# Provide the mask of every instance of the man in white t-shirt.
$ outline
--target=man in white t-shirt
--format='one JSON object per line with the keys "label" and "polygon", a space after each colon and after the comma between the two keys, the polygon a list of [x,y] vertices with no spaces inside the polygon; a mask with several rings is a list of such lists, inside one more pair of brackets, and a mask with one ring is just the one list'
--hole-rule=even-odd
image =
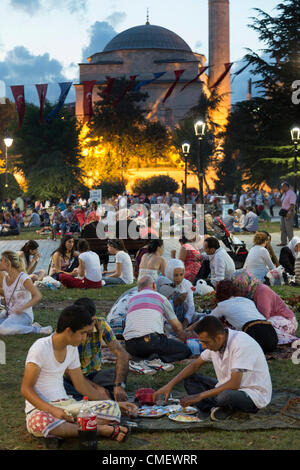
{"label": "man in white t-shirt", "polygon": [[[205,349],[201,354],[201,356],[189,365],[167,384],[154,394],[154,401],[158,395],[163,394],[167,400],[174,386],[183,381],[188,395],[181,399],[181,406],[195,405],[203,412],[204,416],[209,412],[212,420],[220,420],[228,418],[236,410],[249,413],[255,413],[260,409],[265,407],[270,403],[272,394],[272,385],[267,362],[264,354],[257,342],[244,332],[225,329],[222,323],[219,319],[209,315],[200,320],[194,329]],[[212,362],[218,380],[195,373],[207,362]]]}
{"label": "man in white t-shirt", "polygon": [[89,312],[80,306],[72,305],[64,309],[59,318],[56,331],[53,335],[37,340],[31,347],[27,355],[24,375],[21,387],[21,393],[26,400],[25,407],[27,430],[36,437],[56,437],[69,438],[78,436],[78,427],[69,407],[79,403],[74,400],[70,400],[63,385],[63,377],[66,370],[67,370],[75,388],[78,392],[92,400],[91,405],[97,417],[97,434],[119,441],[124,440],[128,431],[127,427],[114,424],[120,422],[120,408],[127,412],[137,411],[136,407],[126,402],[117,403],[106,399],[106,393],[94,387],[89,381],[85,379],[81,370],[78,347],[86,338],[87,334],[93,330],[93,321]]}

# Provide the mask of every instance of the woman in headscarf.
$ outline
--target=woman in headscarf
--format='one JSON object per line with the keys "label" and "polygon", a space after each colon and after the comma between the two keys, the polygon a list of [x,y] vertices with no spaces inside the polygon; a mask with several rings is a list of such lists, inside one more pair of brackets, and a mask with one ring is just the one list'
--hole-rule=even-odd
{"label": "woman in headscarf", "polygon": [[164,291],[166,285],[170,286],[173,290],[168,297],[180,322],[186,327],[194,321],[196,321],[195,316],[199,315],[195,311],[193,295],[193,286],[191,282],[184,278],[185,271],[184,264],[181,260],[172,259],[167,262],[165,270],[165,276],[160,276],[156,282],[157,291],[165,296]]}
{"label": "woman in headscarf", "polygon": [[286,272],[291,275],[295,275],[295,260],[297,256],[298,252],[300,252],[300,238],[298,237],[293,237],[287,246],[283,247],[280,252],[280,254],[279,261],[280,265],[284,267]]}
{"label": "woman in headscarf", "polygon": [[298,327],[298,324],[294,313],[274,291],[268,286],[262,283],[249,272],[245,269],[233,273],[232,278],[231,278],[234,284],[239,290],[241,294],[251,300],[253,300],[259,312],[263,314],[266,319],[271,322],[278,336],[278,344],[287,344],[297,339],[294,335]]}

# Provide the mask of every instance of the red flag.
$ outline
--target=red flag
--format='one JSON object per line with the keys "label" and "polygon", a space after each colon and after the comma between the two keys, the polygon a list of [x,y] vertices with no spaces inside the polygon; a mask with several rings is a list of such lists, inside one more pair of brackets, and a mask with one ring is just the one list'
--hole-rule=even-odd
{"label": "red flag", "polygon": [[43,120],[43,112],[46,96],[47,92],[48,84],[37,84],[35,85],[38,93],[40,104],[40,108],[39,119],[42,124]]}
{"label": "red flag", "polygon": [[200,68],[200,71],[196,77],[187,83],[181,88],[180,92],[181,92],[188,86],[196,81],[197,81],[197,80],[208,68],[208,66],[204,66]]}
{"label": "red flag", "polygon": [[127,93],[131,88],[137,76],[137,75],[133,76],[130,76],[130,82],[129,84],[123,92],[119,97],[119,98],[114,101],[113,106],[114,108],[120,103]]}
{"label": "red flag", "polygon": [[115,78],[107,77],[107,85],[105,89],[104,88],[103,92],[104,93],[106,97],[106,101],[108,99],[112,89],[113,85],[115,81]]}
{"label": "red flag", "polygon": [[22,125],[24,117],[25,111],[25,101],[24,86],[22,85],[20,86],[11,86],[12,94],[13,94],[17,110],[19,117],[19,124],[18,129],[20,129]]}
{"label": "red flag", "polygon": [[174,82],[168,90],[163,100],[163,105],[167,99],[172,93],[176,86],[177,82],[178,82],[180,77],[184,72],[186,70],[177,70],[179,71],[174,71],[175,76],[175,80]]}
{"label": "red flag", "polygon": [[92,98],[92,94],[93,88],[96,82],[96,80],[92,80],[94,81],[83,81],[84,90],[83,94],[84,96],[83,100],[84,116],[84,122],[89,122],[93,114]]}
{"label": "red flag", "polygon": [[216,88],[223,80],[229,72],[233,64],[234,63],[226,63],[224,64],[225,68],[225,71],[217,80],[210,88],[211,89]]}

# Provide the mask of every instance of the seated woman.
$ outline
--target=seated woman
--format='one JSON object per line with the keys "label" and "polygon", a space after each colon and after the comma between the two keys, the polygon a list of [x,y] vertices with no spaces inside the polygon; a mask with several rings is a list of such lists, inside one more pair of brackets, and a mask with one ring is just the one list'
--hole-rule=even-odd
{"label": "seated woman", "polygon": [[255,303],[251,300],[243,297],[241,293],[231,280],[221,280],[216,287],[216,297],[218,304],[216,308],[210,314],[220,319],[223,317],[234,329],[243,331],[249,335],[258,342],[265,353],[274,351],[278,343],[278,339],[277,334],[271,322],[266,321],[266,318],[257,310]]}
{"label": "seated woman", "polygon": [[74,248],[74,239],[72,235],[65,235],[61,240],[60,246],[55,250],[52,254],[50,269],[49,273],[55,280],[59,280],[59,275],[62,273],[67,273],[75,278],[78,274],[78,264],[79,266],[78,255],[79,254]]}
{"label": "seated woman", "polygon": [[184,278],[185,271],[183,262],[180,260],[172,259],[167,262],[165,270],[165,276],[160,276],[156,282],[157,291],[163,295],[165,295],[165,284],[169,285],[173,288],[168,298],[174,309],[176,315],[178,319],[183,325],[185,327],[196,321],[199,314],[195,310],[192,286],[191,282]]}
{"label": "seated woman", "polygon": [[266,319],[272,323],[276,331],[278,338],[278,345],[287,344],[297,339],[294,335],[298,327],[296,317],[292,310],[288,307],[276,292],[267,285],[263,284],[250,273],[244,269],[234,273],[231,279],[236,287],[238,288],[242,296],[254,301],[259,312],[263,314]]}
{"label": "seated woman", "polygon": [[[266,234],[268,238],[267,239],[266,248],[268,251],[270,255],[271,260],[276,267],[278,267],[280,264],[278,259],[271,244],[272,237],[271,236],[268,232],[264,231],[260,231],[260,233],[262,233]],[[300,238],[299,241],[300,243]]]}
{"label": "seated woman", "polygon": [[258,279],[262,282],[264,282],[264,279],[269,270],[271,270],[275,268],[274,264],[273,264],[269,253],[266,246],[268,240],[268,236],[264,233],[259,232],[254,235],[254,246],[250,250],[247,256],[244,267],[250,272]]}
{"label": "seated woman", "polygon": [[298,237],[293,237],[287,246],[283,247],[280,252],[279,263],[284,267],[286,272],[291,275],[295,275],[295,260],[297,255],[300,251],[300,238]]}
{"label": "seated woman", "polygon": [[160,239],[156,240],[156,239],[150,241],[148,245],[148,252],[143,255],[141,261],[139,268],[139,272],[138,279],[146,275],[150,275],[154,281],[157,279],[160,274],[164,275],[165,273],[166,261],[163,257],[164,249],[163,240]]}
{"label": "seated woman", "polygon": [[22,259],[25,265],[27,273],[33,282],[38,281],[42,281],[46,274],[45,270],[42,269],[38,271],[34,271],[40,259],[40,255],[38,252],[39,244],[34,240],[29,240],[21,249],[18,253]]}
{"label": "seated woman", "polygon": [[78,243],[79,256],[78,257],[79,264],[78,271],[78,276],[80,277],[75,277],[69,274],[65,273],[59,273],[59,280],[65,287],[72,288],[98,288],[102,287],[102,273],[99,256],[95,252],[91,251],[88,243],[85,239],[81,239]]}
{"label": "seated woman", "polygon": [[33,333],[50,335],[53,330],[51,326],[43,327],[37,323],[33,323],[34,318],[32,308],[41,300],[42,296],[39,290],[33,284],[31,279],[25,271],[25,267],[23,261],[17,253],[12,251],[5,251],[1,254],[0,265],[0,292],[4,295],[6,310],[6,315],[0,318],[0,335],[28,334]]}
{"label": "seated woman", "polygon": [[[187,238],[183,236],[179,241],[181,247],[178,258],[179,260],[183,261],[185,269],[185,273],[184,277],[192,283],[193,283],[201,267],[202,256],[198,250],[191,244]],[[172,250],[171,254],[172,258],[176,258],[176,251]]]}
{"label": "seated woman", "polygon": [[106,285],[125,284],[133,284],[133,267],[131,259],[126,249],[122,240],[114,239],[116,240],[108,240],[108,253],[116,256],[116,266],[114,271],[103,271],[103,279]]}

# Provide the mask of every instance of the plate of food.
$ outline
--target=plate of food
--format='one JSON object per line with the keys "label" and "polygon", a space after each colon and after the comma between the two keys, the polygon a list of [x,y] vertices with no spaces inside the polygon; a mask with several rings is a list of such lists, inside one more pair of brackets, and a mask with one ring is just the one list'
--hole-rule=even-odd
{"label": "plate of food", "polygon": [[148,418],[158,418],[163,416],[167,414],[168,410],[163,407],[151,406],[153,407],[148,406],[144,406],[140,408],[138,412],[138,416]]}
{"label": "plate of food", "polygon": [[177,405],[170,405],[166,406],[166,408],[168,411],[168,413],[182,413],[190,415],[195,414],[198,412],[198,409],[194,407],[188,406],[184,408],[179,404],[175,404]]}
{"label": "plate of food", "polygon": [[182,413],[173,413],[168,416],[170,420],[177,422],[188,423],[196,423],[201,421],[197,416],[193,416]]}

